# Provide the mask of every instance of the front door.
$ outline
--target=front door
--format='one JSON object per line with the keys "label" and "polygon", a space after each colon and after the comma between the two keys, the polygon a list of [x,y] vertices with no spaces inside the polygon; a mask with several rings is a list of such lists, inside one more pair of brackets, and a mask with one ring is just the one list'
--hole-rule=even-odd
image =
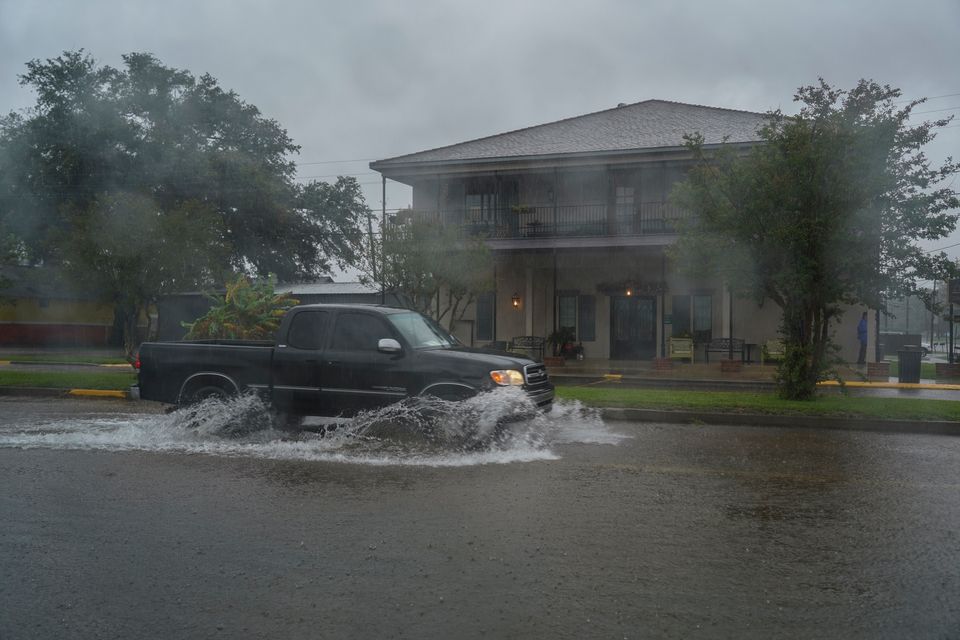
{"label": "front door", "polygon": [[612,296],[611,301],[611,359],[653,359],[656,355],[656,301],[655,297],[631,296]]}

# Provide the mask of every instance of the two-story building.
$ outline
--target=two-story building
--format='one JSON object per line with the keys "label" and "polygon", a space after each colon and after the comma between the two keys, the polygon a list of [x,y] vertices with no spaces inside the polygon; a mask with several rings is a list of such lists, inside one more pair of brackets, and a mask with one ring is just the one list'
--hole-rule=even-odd
{"label": "two-story building", "polygon": [[[669,336],[690,335],[700,343],[719,337],[736,337],[756,346],[778,337],[780,311],[773,303],[761,306],[731,296],[720,279],[691,280],[668,258],[665,249],[677,239],[675,222],[685,214],[668,200],[673,185],[684,177],[692,161],[683,135],[699,131],[708,149],[724,142],[746,148],[759,143],[757,132],[765,114],[658,100],[647,101],[371,163],[383,178],[412,186],[414,214],[461,227],[465,234],[482,236],[493,252],[496,290],[480,298],[458,334],[468,345],[510,340],[516,336],[547,336],[559,327],[573,327],[587,357],[614,360],[648,359],[664,355]],[[856,318],[845,318],[837,336],[847,360],[856,360]]]}

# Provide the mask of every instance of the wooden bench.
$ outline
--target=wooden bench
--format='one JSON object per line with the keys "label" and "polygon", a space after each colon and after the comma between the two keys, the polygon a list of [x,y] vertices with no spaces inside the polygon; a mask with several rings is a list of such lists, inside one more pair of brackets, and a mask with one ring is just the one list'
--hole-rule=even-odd
{"label": "wooden bench", "polygon": [[730,355],[732,353],[739,356],[741,362],[745,361],[745,344],[743,339],[735,338],[716,338],[706,344],[705,353],[706,362],[709,362],[710,352]]}
{"label": "wooden bench", "polygon": [[670,337],[668,341],[668,359],[689,359],[692,364],[694,357],[694,342],[692,338]]}
{"label": "wooden bench", "polygon": [[776,339],[778,340],[769,340],[765,342],[761,349],[761,367],[765,362],[765,360],[782,360],[785,356],[785,347],[782,340]]}
{"label": "wooden bench", "polygon": [[507,351],[527,355],[533,359],[539,361],[543,360],[544,351],[546,340],[544,337],[536,336],[517,336],[512,339]]}

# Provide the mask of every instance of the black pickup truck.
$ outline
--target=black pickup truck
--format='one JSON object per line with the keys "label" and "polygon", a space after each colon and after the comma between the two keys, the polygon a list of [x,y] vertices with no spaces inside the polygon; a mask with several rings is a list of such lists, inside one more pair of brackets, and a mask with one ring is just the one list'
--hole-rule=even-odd
{"label": "black pickup truck", "polygon": [[383,406],[411,396],[430,395],[449,400],[459,400],[502,386],[521,386],[540,409],[550,410],[555,392],[543,364],[522,356],[467,348],[432,320],[411,310],[369,305],[300,305],[288,311],[278,329],[276,342],[214,340],[142,343],[138,356],[140,398],[184,406],[212,396],[225,397],[254,390],[270,400],[277,411],[290,415],[349,416],[359,411]]}

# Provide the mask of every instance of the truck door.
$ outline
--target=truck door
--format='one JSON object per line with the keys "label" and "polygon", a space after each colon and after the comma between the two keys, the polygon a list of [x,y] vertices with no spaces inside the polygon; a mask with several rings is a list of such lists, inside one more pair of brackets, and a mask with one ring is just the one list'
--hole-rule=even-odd
{"label": "truck door", "polygon": [[278,409],[304,415],[325,415],[324,397],[321,391],[323,352],[328,334],[331,314],[326,310],[305,309],[297,312],[291,320],[285,341],[280,341],[274,352],[273,367],[273,400]]}
{"label": "truck door", "polygon": [[408,376],[404,375],[404,363],[411,357],[409,353],[381,353],[378,349],[379,340],[386,338],[399,339],[391,326],[379,315],[350,311],[342,311],[337,315],[329,347],[324,358],[324,393],[335,414],[349,415],[361,410],[374,408],[395,402],[407,396],[406,384]]}

